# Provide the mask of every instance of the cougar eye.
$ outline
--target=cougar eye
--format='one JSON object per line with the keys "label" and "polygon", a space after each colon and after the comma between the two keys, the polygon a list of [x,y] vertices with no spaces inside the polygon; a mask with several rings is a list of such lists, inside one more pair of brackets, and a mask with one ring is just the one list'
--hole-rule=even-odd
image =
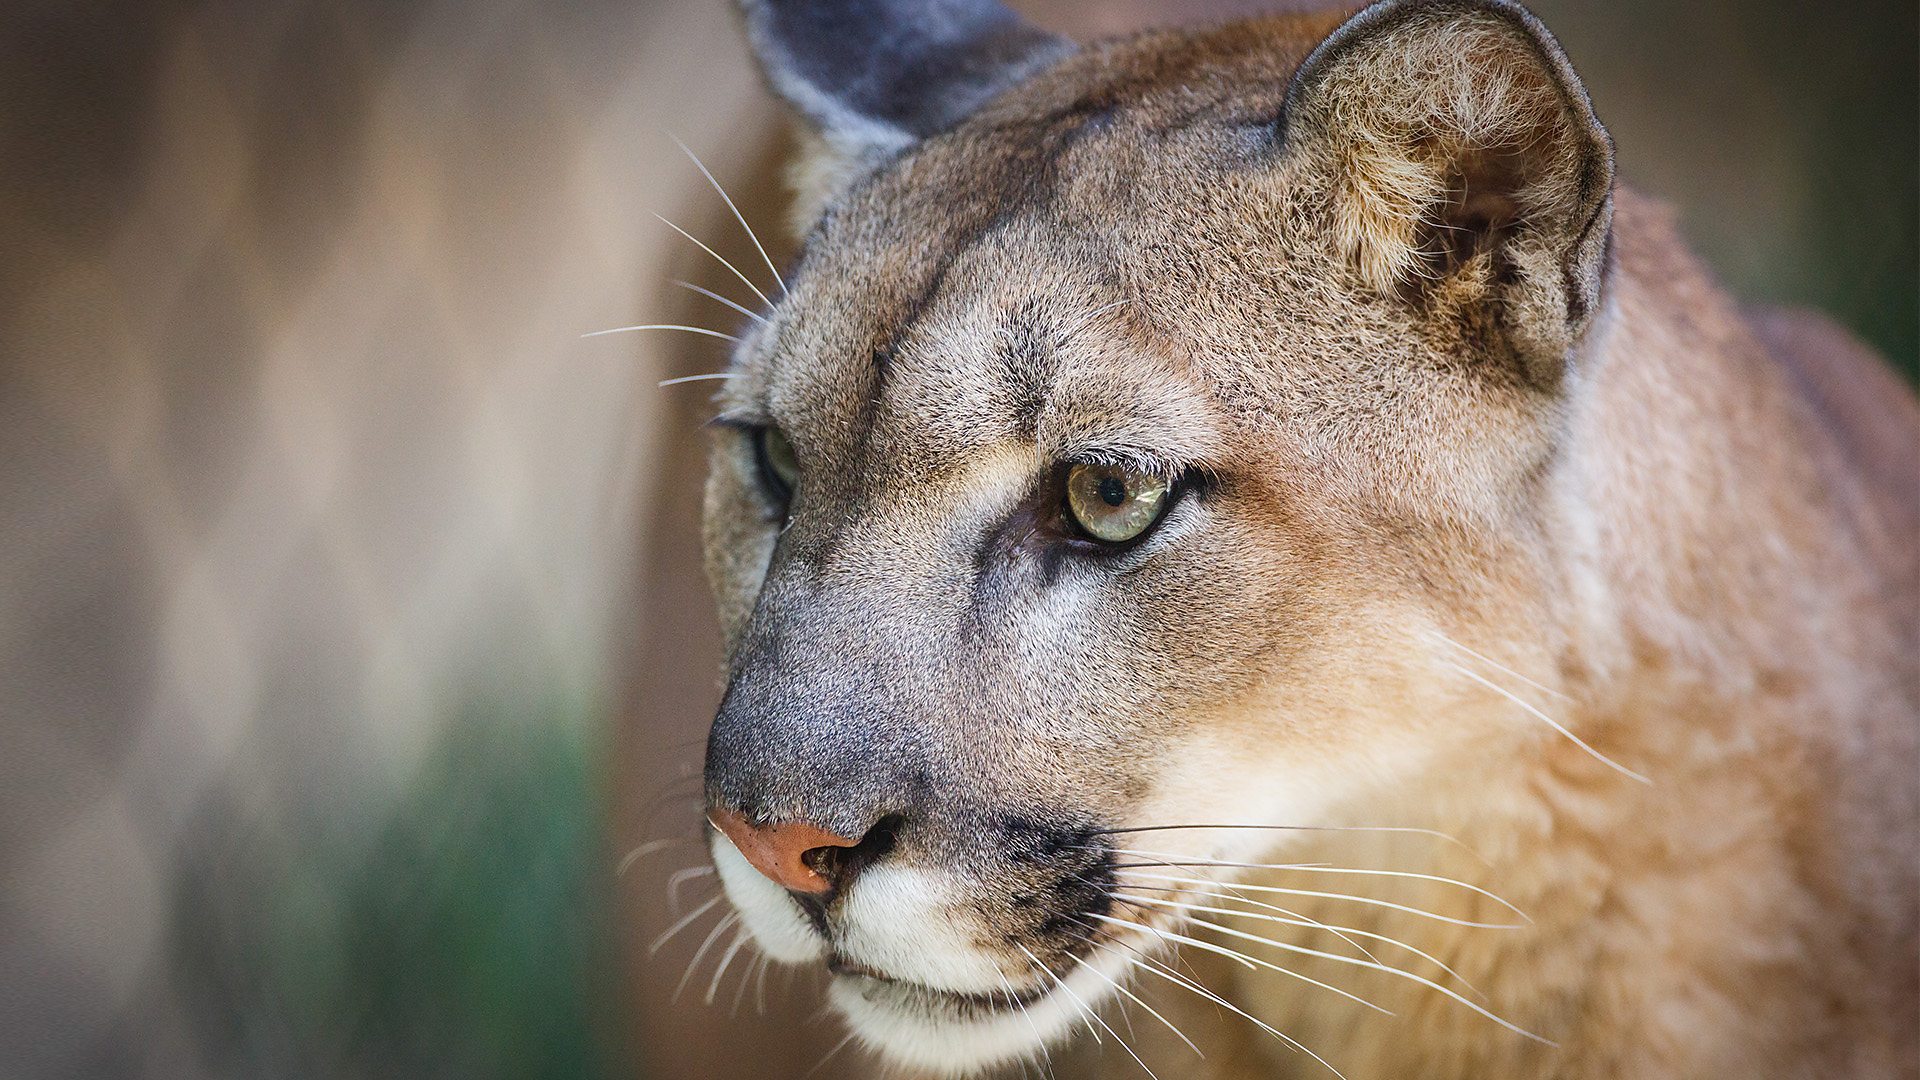
{"label": "cougar eye", "polygon": [[1074,524],[1089,537],[1107,544],[1125,543],[1142,536],[1160,519],[1171,500],[1172,482],[1166,478],[1123,467],[1084,463],[1071,466],[1066,477],[1066,509]]}
{"label": "cougar eye", "polygon": [[755,455],[764,482],[775,495],[784,500],[791,496],[797,483],[799,467],[795,452],[787,437],[775,427],[770,426],[757,429],[754,437]]}

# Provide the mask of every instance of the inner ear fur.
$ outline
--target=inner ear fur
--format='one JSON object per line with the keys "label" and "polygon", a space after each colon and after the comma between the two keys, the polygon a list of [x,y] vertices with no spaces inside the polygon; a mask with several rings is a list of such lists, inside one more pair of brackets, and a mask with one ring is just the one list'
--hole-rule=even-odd
{"label": "inner ear fur", "polygon": [[1287,142],[1322,157],[1332,179],[1332,240],[1370,287],[1384,294],[1419,294],[1445,283],[1450,295],[1475,294],[1504,303],[1506,324],[1525,350],[1565,353],[1599,302],[1611,205],[1612,143],[1558,44],[1529,12],[1502,0],[1389,0],[1360,12],[1303,62],[1289,89],[1285,114]]}

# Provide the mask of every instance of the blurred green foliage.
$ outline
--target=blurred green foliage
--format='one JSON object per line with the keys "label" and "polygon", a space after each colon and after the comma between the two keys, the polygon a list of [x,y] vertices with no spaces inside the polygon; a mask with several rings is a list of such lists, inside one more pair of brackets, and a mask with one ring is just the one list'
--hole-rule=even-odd
{"label": "blurred green foliage", "polygon": [[219,1073],[242,1077],[417,1078],[567,1080],[611,1074],[595,1009],[612,998],[607,870],[594,783],[596,753],[577,709],[562,709],[542,724],[475,714],[456,718],[403,797],[365,822],[340,813],[244,817],[228,799],[209,805],[197,850],[187,851],[176,905],[175,951],[181,974],[200,1005],[203,1045],[220,1049]]}

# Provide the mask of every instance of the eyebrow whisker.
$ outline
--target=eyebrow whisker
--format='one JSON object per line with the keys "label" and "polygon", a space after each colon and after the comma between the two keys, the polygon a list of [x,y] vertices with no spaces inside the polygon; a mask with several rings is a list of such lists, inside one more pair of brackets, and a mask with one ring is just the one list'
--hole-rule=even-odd
{"label": "eyebrow whisker", "polygon": [[742,213],[723,187],[695,153],[677,136],[669,132],[669,137],[694,164],[721,197],[745,231],[762,257],[783,294],[787,293],[787,287],[776,266],[755,232]]}
{"label": "eyebrow whisker", "polygon": [[723,295],[699,285],[685,280],[675,280],[672,284],[699,294],[719,302],[753,321],[764,325],[767,321],[764,316]]}
{"label": "eyebrow whisker", "polygon": [[655,330],[664,330],[679,331],[717,338],[737,343],[741,340],[737,336],[708,328],[678,324],[641,324],[605,329],[581,334],[582,339],[621,333]]}

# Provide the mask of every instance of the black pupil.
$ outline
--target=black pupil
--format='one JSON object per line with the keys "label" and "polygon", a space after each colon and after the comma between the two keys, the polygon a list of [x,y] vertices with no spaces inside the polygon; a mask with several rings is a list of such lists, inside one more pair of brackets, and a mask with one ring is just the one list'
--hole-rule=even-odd
{"label": "black pupil", "polygon": [[1098,487],[1098,491],[1101,498],[1106,504],[1112,507],[1119,507],[1125,502],[1127,493],[1125,481],[1117,476],[1108,476],[1101,480]]}

